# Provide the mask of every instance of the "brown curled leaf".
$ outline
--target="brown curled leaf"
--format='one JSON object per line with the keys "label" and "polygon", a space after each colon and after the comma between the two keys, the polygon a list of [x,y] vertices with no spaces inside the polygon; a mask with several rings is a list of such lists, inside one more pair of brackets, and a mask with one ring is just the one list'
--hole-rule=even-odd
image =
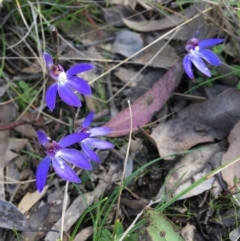
{"label": "brown curled leaf", "polygon": [[[132,113],[133,132],[139,129],[137,128],[148,123],[151,119],[154,113],[155,112],[161,109],[166,102],[170,97],[174,89],[178,86],[182,76],[182,63],[180,62],[175,66],[173,67],[156,82],[152,87],[152,88],[139,98],[131,105]],[[130,130],[130,119],[129,108],[126,108],[112,118],[109,122],[105,124],[105,127],[108,127],[112,129],[112,133],[108,137],[114,137],[121,136],[129,134]]]}

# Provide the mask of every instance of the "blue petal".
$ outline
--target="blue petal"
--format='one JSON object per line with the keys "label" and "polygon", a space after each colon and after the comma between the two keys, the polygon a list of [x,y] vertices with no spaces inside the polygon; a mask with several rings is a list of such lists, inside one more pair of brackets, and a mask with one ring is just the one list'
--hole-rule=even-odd
{"label": "blue petal", "polygon": [[112,129],[107,127],[95,127],[97,128],[92,128],[88,130],[88,133],[91,133],[90,137],[91,135],[91,137],[96,136],[102,136],[107,135],[112,132]]}
{"label": "blue petal", "polygon": [[83,141],[83,142],[90,145],[91,146],[92,146],[99,149],[109,149],[114,148],[114,145],[111,143],[107,141],[98,139],[96,138],[88,138]]}
{"label": "blue petal", "polygon": [[53,65],[53,60],[51,55],[50,55],[46,52],[44,52],[43,55],[46,65],[48,69],[49,70],[50,70],[52,65]]}
{"label": "blue petal", "polygon": [[44,133],[46,132],[41,131],[37,131],[37,137],[39,141],[41,144],[42,145],[44,146],[49,143],[49,141],[46,134]]}
{"label": "blue petal", "polygon": [[75,134],[71,134],[66,136],[61,139],[58,143],[62,148],[65,148],[69,146],[79,142],[89,137],[91,135],[88,133],[73,133]]}
{"label": "blue petal", "polygon": [[86,144],[83,142],[81,142],[81,146],[82,150],[87,157],[88,158],[98,163],[100,163],[100,159],[98,155]]}
{"label": "blue petal", "polygon": [[55,84],[53,84],[47,89],[45,97],[47,105],[52,112],[55,107],[56,99],[57,88],[58,86],[56,82]]}
{"label": "blue petal", "polygon": [[201,59],[199,55],[198,56],[198,52],[197,52],[193,54],[190,54],[190,57],[192,62],[199,71],[200,71],[209,77],[211,77],[211,73],[210,71],[205,64]]}
{"label": "blue petal", "polygon": [[73,66],[69,69],[66,72],[66,73],[69,77],[77,74],[83,72],[91,70],[94,68],[94,65],[86,63],[81,63],[83,64],[77,64]]}
{"label": "blue petal", "polygon": [[75,165],[80,168],[88,170],[91,170],[92,168],[92,167],[90,163],[86,157],[79,151],[74,149],[62,149],[59,155],[62,159]]}
{"label": "blue petal", "polygon": [[199,45],[200,49],[216,45],[217,44],[221,43],[225,40],[223,39],[204,39],[206,40],[201,40],[199,43]]}
{"label": "blue petal", "polygon": [[203,49],[199,50],[199,53],[201,53],[200,57],[204,59],[211,64],[215,66],[219,66],[221,63],[221,62],[217,55],[213,52],[207,49]]}
{"label": "blue petal", "polygon": [[91,89],[88,83],[84,80],[78,77],[70,77],[69,79],[68,77],[68,82],[67,82],[69,86],[70,86],[74,89],[81,93],[82,94],[87,95],[91,95],[92,93]]}
{"label": "blue petal", "polygon": [[52,161],[53,167],[55,171],[62,179],[77,183],[79,183],[81,182],[79,178],[75,172],[67,165],[65,161],[58,157],[59,158],[54,158]]}
{"label": "blue petal", "polygon": [[58,86],[58,92],[61,99],[67,104],[71,106],[80,107],[81,105],[81,103],[79,99],[67,85],[68,84],[61,85],[60,83]]}
{"label": "blue petal", "polygon": [[188,53],[184,58],[183,61],[183,66],[186,73],[189,77],[189,78],[193,79],[194,77],[192,67],[191,59]]}
{"label": "blue petal", "polygon": [[36,183],[38,191],[41,192],[43,189],[47,178],[47,174],[50,166],[51,160],[52,159],[48,156],[46,156],[40,163],[38,166],[36,174]]}
{"label": "blue petal", "polygon": [[94,115],[94,111],[91,111],[84,120],[82,124],[82,125],[84,128],[88,128],[92,121],[93,121]]}

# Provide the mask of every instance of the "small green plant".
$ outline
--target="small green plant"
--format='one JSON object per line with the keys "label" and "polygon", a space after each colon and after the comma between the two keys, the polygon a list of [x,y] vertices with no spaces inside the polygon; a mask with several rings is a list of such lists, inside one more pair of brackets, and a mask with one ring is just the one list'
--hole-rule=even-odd
{"label": "small green plant", "polygon": [[[107,229],[103,229],[101,233],[101,237],[100,237],[99,241],[118,241],[121,237],[124,232],[124,229],[120,221],[118,219],[114,226],[113,231],[113,233],[112,233]],[[126,241],[137,241],[138,239],[138,235],[136,233],[132,233],[123,240]]]}
{"label": "small green plant", "polygon": [[30,101],[37,95],[37,90],[33,90],[27,82],[23,81],[19,81],[18,84],[18,90],[20,93],[20,95],[18,101],[19,106],[21,110],[24,110],[27,106]]}
{"label": "small green plant", "polygon": [[[196,84],[201,84],[201,86],[203,82],[205,86],[211,88],[213,85],[215,81],[204,81],[203,77],[200,76],[196,78],[196,81],[195,79]],[[214,69],[213,68],[211,72],[212,74],[212,78],[217,77],[218,75],[217,71]]]}
{"label": "small green plant", "polygon": [[[239,79],[240,75],[240,65],[233,65],[231,66],[232,70],[232,74],[238,77]],[[240,81],[239,81],[236,87],[238,89],[240,89]]]}
{"label": "small green plant", "polygon": [[217,54],[218,55],[222,53],[224,49],[224,45],[222,44],[218,45],[213,47],[213,52]]}
{"label": "small green plant", "polygon": [[240,65],[232,65],[232,74],[238,77],[240,77]]}

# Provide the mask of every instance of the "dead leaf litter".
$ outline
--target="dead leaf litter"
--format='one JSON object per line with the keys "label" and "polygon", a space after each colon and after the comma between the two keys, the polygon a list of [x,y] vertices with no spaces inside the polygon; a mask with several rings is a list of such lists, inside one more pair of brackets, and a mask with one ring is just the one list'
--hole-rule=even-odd
{"label": "dead leaf litter", "polygon": [[[18,239],[22,241],[32,241],[36,240],[55,241],[63,235],[63,240],[69,240],[74,231],[73,241],[90,240],[95,235],[99,238],[105,232],[94,233],[101,225],[95,221],[104,220],[103,228],[115,236],[115,226],[118,221],[126,231],[141,211],[148,222],[130,236],[128,240],[159,240],[159,236],[169,241],[169,229],[175,239],[188,241],[197,240],[236,240],[240,237],[238,227],[240,208],[239,182],[240,178],[240,162],[229,163],[240,158],[239,140],[240,128],[239,51],[239,34],[236,29],[239,24],[239,17],[234,6],[227,3],[212,4],[208,2],[179,3],[175,1],[113,0],[89,2],[84,6],[78,2],[56,6],[51,3],[37,5],[18,3],[17,7],[8,1],[1,3],[2,36],[5,46],[2,52],[2,73],[0,81],[0,225],[0,240],[5,241]],[[45,153],[37,140],[36,131],[43,130],[54,139],[58,140],[81,125],[85,114],[92,110],[96,111],[92,127],[104,126],[113,129],[106,139],[114,143],[115,149],[96,151],[101,162],[92,164],[92,170],[88,171],[73,167],[82,182],[78,184],[70,183],[65,194],[66,181],[54,174],[52,166],[50,166],[47,184],[40,194],[36,188],[36,170]],[[43,100],[49,85],[54,83],[46,73],[42,59],[43,48],[50,52],[57,63],[67,67],[83,62],[92,63],[95,67],[93,71],[78,74],[77,77],[87,79],[91,86],[92,96],[80,96],[82,108],[69,107],[57,98],[55,111],[50,111]],[[214,51],[221,60],[221,66],[208,66],[213,77],[208,78],[193,68],[196,79],[191,80],[183,72],[182,58],[186,55],[185,46],[188,40],[195,37],[199,39],[225,38],[224,44],[214,47]],[[151,200],[158,200],[158,207],[168,206],[160,212],[147,206]],[[116,191],[124,174],[125,186],[118,201]],[[92,216],[106,204],[110,210],[105,209],[97,219],[92,220]],[[131,123],[132,129],[129,154],[126,159]],[[86,213],[80,227],[76,228],[78,221]],[[58,33],[47,28],[51,22]],[[13,9],[14,13],[9,15],[9,9]],[[122,172],[126,164],[126,173]],[[218,172],[210,175],[221,167]],[[173,200],[172,205],[166,205]]]}

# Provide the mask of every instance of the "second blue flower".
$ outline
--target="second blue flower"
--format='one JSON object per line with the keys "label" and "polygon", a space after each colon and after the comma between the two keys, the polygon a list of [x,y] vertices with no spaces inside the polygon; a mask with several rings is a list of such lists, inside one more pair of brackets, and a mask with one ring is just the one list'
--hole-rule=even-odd
{"label": "second blue flower", "polygon": [[76,76],[79,73],[85,72],[93,69],[94,67],[93,65],[88,63],[76,64],[70,68],[65,72],[63,67],[60,65],[54,65],[53,61],[52,56],[45,52],[44,52],[43,56],[50,75],[56,82],[49,87],[46,92],[46,101],[47,105],[51,111],[55,108],[56,99],[56,95],[57,91],[62,100],[67,104],[71,106],[77,107],[81,107],[81,102],[77,96],[74,91],[78,92],[85,95],[91,95],[91,89],[88,83],[83,79]]}

